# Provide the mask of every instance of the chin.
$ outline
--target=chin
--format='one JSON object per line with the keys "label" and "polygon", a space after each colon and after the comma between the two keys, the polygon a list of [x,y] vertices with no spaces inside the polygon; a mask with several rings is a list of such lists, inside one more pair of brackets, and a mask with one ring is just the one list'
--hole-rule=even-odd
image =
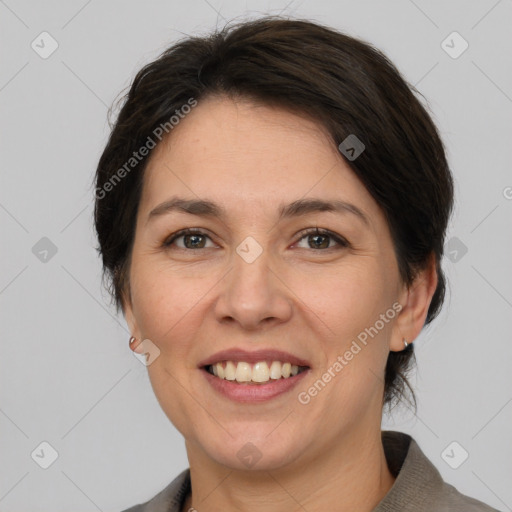
{"label": "chin", "polygon": [[303,442],[296,440],[289,436],[278,436],[267,435],[273,428],[265,429],[263,434],[260,427],[252,436],[250,428],[231,438],[227,433],[225,439],[216,438],[197,443],[202,445],[204,451],[210,458],[218,463],[234,470],[267,471],[279,469],[291,463],[299,457],[297,446],[303,446]]}

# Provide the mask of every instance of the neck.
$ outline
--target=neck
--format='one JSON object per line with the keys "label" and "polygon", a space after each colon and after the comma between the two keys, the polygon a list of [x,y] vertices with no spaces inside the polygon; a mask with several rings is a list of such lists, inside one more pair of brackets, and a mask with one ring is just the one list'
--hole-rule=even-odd
{"label": "neck", "polygon": [[266,471],[244,471],[232,470],[213,461],[198,449],[187,442],[192,488],[192,495],[188,497],[183,510],[187,511],[192,507],[202,512],[211,512],[219,510],[249,512],[258,511],[264,508],[268,512],[279,512],[286,508],[296,509],[302,507],[306,510],[334,509],[340,512],[371,512],[389,491],[395,480],[388,468],[379,431],[361,432],[347,437],[335,447],[329,446],[322,452],[315,451],[315,457],[310,460],[298,460],[282,468]]}

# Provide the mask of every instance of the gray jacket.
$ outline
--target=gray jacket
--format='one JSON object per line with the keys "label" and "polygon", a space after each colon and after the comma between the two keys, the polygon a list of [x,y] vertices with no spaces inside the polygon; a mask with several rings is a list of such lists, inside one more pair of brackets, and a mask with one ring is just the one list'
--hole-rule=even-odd
{"label": "gray jacket", "polygon": [[[396,478],[394,485],[372,512],[500,512],[475,499],[461,494],[452,486],[444,482],[439,472],[424,454],[412,437],[404,433],[393,431],[382,431],[382,440],[389,469]],[[186,497],[190,491],[191,487],[189,469],[186,469],[164,489],[147,502],[127,509],[122,512],[180,512]]]}

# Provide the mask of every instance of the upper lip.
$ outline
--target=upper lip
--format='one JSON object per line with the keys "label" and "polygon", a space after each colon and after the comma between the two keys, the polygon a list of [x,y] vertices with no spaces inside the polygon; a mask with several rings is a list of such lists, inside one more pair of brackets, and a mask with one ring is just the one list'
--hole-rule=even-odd
{"label": "upper lip", "polygon": [[198,367],[202,367],[214,364],[218,362],[229,360],[228,361],[246,362],[252,364],[263,361],[275,361],[288,362],[294,365],[310,367],[310,363],[306,360],[284,351],[271,349],[263,349],[255,351],[248,351],[238,348],[233,348],[220,351],[215,353],[198,363]]}

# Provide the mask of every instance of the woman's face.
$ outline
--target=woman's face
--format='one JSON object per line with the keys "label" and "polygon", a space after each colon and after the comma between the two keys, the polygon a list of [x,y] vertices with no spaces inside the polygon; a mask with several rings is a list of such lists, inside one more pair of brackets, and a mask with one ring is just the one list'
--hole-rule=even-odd
{"label": "woman's face", "polygon": [[[148,367],[151,384],[162,408],[199,458],[239,469],[249,467],[247,455],[259,458],[257,469],[279,468],[288,463],[306,463],[341,440],[380,430],[385,366],[389,351],[403,348],[398,310],[407,290],[401,284],[388,225],[381,210],[319,125],[284,111],[243,101],[205,99],[173,129],[169,139],[155,148],[148,165],[138,214],[130,273],[130,304],[126,304],[126,317],[134,336],[158,347],[159,354]],[[269,384],[239,383],[208,374],[201,364],[218,352],[231,349],[247,351],[278,350],[290,355],[268,355],[257,360],[301,359],[310,368],[287,381],[271,379]],[[177,198],[216,203],[220,216],[199,205],[192,212],[158,206]],[[312,198],[325,202],[342,201],[345,205],[334,211],[289,206]],[[185,228],[201,232],[171,239],[173,234]],[[235,365],[248,357],[232,354]],[[228,396],[216,386],[219,382],[226,387]],[[249,388],[255,391],[252,399],[246,395]]]}

